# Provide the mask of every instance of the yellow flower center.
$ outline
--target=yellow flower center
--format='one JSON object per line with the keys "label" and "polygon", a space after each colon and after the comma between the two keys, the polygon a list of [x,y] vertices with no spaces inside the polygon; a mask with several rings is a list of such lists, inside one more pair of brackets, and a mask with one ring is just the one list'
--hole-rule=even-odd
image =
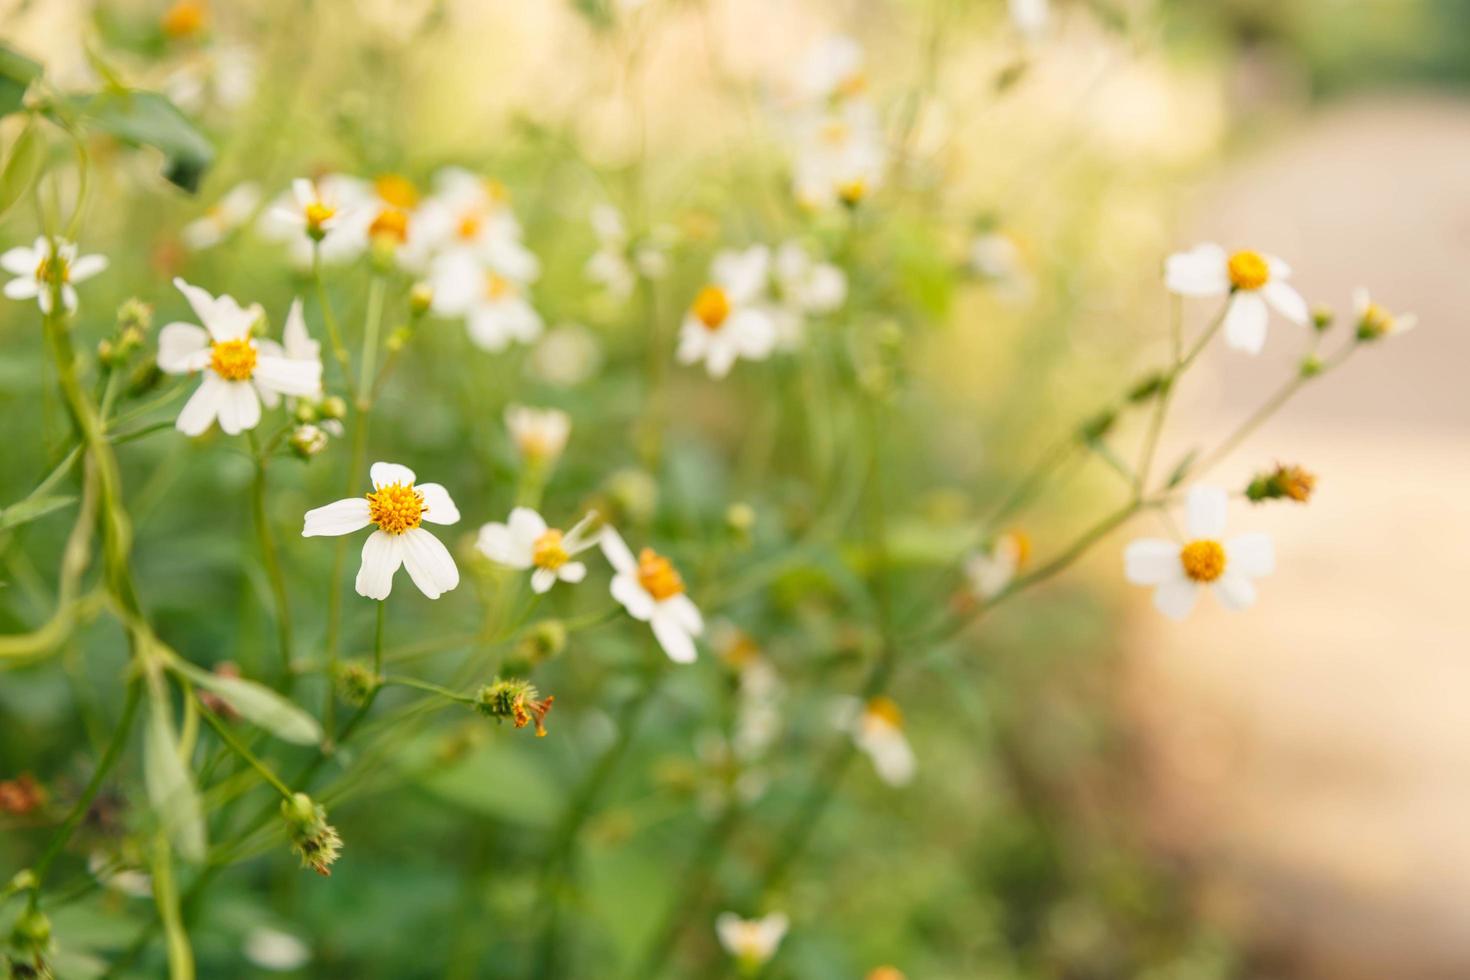
{"label": "yellow flower center", "polygon": [[669,561],[649,548],[645,548],[639,553],[637,574],[639,583],[655,600],[662,601],[684,592],[684,585],[680,576]]}
{"label": "yellow flower center", "polygon": [[867,184],[861,177],[838,184],[837,192],[840,199],[849,206],[854,206],[860,203],[867,195]]}
{"label": "yellow flower center", "polygon": [[491,273],[486,276],[485,285],[485,296],[487,300],[496,301],[512,296],[515,292],[515,284],[505,277],[495,273]]}
{"label": "yellow flower center", "polygon": [[409,218],[406,212],[396,207],[390,207],[382,210],[373,221],[369,230],[371,237],[375,239],[384,238],[393,240],[400,244],[406,242],[408,235],[408,228]]}
{"label": "yellow flower center", "polygon": [[903,715],[902,711],[894,700],[885,696],[877,696],[870,699],[867,704],[866,713],[870,718],[881,721],[893,728],[903,728]]}
{"label": "yellow flower center", "polygon": [[228,381],[244,381],[251,379],[257,360],[257,350],[247,338],[215,342],[212,346],[210,367],[221,378]]}
{"label": "yellow flower center", "polygon": [[1185,574],[1195,582],[1208,583],[1217,580],[1224,572],[1226,565],[1226,554],[1220,542],[1208,539],[1199,539],[1188,542],[1181,550],[1180,558]]}
{"label": "yellow flower center", "polygon": [[1394,317],[1387,309],[1377,303],[1370,302],[1362,313],[1359,326],[1359,332],[1365,336],[1380,337],[1392,332],[1394,324]]}
{"label": "yellow flower center", "polygon": [[365,496],[369,504],[370,519],[383,531],[394,535],[419,527],[427,510],[422,495],[409,484],[393,483],[381,487]]}
{"label": "yellow flower center", "polygon": [[731,305],[727,294],[718,286],[706,285],[697,294],[692,304],[691,310],[699,321],[710,331],[718,330],[727,319],[731,311]]}
{"label": "yellow flower center", "polygon": [[325,223],[335,215],[337,209],[319,200],[307,205],[305,209],[305,217],[308,229],[313,232],[320,233],[324,228]]}
{"label": "yellow flower center", "polygon": [[563,533],[556,529],[549,529],[536,539],[532,546],[532,561],[538,567],[554,571],[566,564],[570,557],[563,543]]}
{"label": "yellow flower center", "polygon": [[36,268],[35,277],[40,282],[50,282],[52,277],[53,261],[57,270],[59,281],[64,283],[69,282],[70,273],[69,264],[64,257],[53,259],[48,256],[41,258]]}
{"label": "yellow flower center", "polygon": [[461,216],[456,230],[457,236],[464,241],[471,241],[479,235],[482,225],[481,217],[471,211]]}
{"label": "yellow flower center", "polygon": [[842,79],[835,89],[836,95],[842,98],[853,98],[864,92],[867,86],[867,78],[861,73],[855,73]]}
{"label": "yellow flower center", "polygon": [[391,206],[400,210],[410,210],[417,204],[419,195],[413,183],[402,175],[391,173],[379,175],[375,180],[375,190],[378,197]]}
{"label": "yellow flower center", "polygon": [[1235,288],[1246,290],[1256,290],[1266,284],[1270,274],[1267,262],[1259,252],[1243,250],[1230,255],[1227,263],[1228,277]]}
{"label": "yellow flower center", "polygon": [[1023,566],[1028,562],[1032,552],[1032,541],[1027,533],[1019,529],[1010,531],[1007,535],[1014,550],[1017,568]]}
{"label": "yellow flower center", "polygon": [[160,20],[160,26],[165,35],[172,38],[181,39],[193,36],[199,33],[203,28],[206,14],[205,5],[197,0],[180,0],[166,11]]}

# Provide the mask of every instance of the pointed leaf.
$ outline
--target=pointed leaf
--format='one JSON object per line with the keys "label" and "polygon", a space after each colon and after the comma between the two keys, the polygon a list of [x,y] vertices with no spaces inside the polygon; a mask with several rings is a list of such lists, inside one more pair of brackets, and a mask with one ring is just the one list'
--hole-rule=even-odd
{"label": "pointed leaf", "polygon": [[225,677],[188,665],[183,665],[179,668],[197,685],[216,694],[227,703],[242,717],[284,741],[305,745],[319,744],[323,736],[322,729],[315,719],[287,699],[261,684],[240,678]]}
{"label": "pointed leaf", "polygon": [[45,141],[33,117],[21,131],[11,145],[0,173],[0,218],[28,192],[43,167],[46,147]]}
{"label": "pointed leaf", "polygon": [[0,44],[0,117],[20,109],[25,93],[32,81],[42,74],[41,64],[23,55],[4,44]]}
{"label": "pointed leaf", "polygon": [[154,693],[144,733],[144,769],[145,785],[150,803],[172,845],[182,858],[197,863],[205,860],[207,845],[202,805],[192,773],[183,761],[165,697],[162,693]]}
{"label": "pointed leaf", "polygon": [[165,178],[190,193],[196,191],[203,174],[214,159],[214,146],[173,103],[163,95],[151,92],[109,90],[92,95],[73,97],[69,103],[80,115],[85,124],[108,133],[128,145],[153,147],[165,154]]}
{"label": "pointed leaf", "polygon": [[0,531],[9,530],[30,522],[68,505],[74,501],[74,496],[39,496],[26,498],[0,512]]}

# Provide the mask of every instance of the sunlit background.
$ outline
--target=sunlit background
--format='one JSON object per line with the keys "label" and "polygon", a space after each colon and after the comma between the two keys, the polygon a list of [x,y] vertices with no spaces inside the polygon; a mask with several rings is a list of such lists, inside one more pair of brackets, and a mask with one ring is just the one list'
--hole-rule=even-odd
{"label": "sunlit background", "polygon": [[[886,118],[906,122],[916,163],[902,178],[923,207],[886,214],[895,281],[936,326],[915,340],[925,444],[942,458],[911,484],[896,534],[942,605],[951,585],[923,565],[936,536],[974,520],[1051,440],[1165,354],[1169,305],[1158,274],[1167,253],[1206,239],[1286,256],[1306,297],[1348,319],[1355,286],[1421,317],[1417,331],[1375,348],[1303,395],[1219,467],[1231,487],[1276,462],[1306,465],[1321,481],[1308,508],[1264,507],[1233,517],[1276,535],[1279,569],[1244,615],[1206,603],[1182,625],[1163,620],[1118,574],[1126,532],[1113,533],[1077,570],[998,613],[958,658],[909,674],[899,695],[920,764],[916,782],[896,793],[864,770],[850,775],[785,896],[794,927],[773,976],[837,980],[892,965],[911,978],[1448,978],[1470,976],[1470,732],[1463,705],[1470,686],[1470,401],[1463,378],[1470,356],[1470,0],[1053,0],[1046,23],[1023,31],[1005,2],[704,0],[216,1],[187,35],[159,34],[169,3],[0,0],[0,39],[40,60],[57,85],[95,85],[103,68],[170,94],[219,138],[219,156],[196,198],[163,184],[155,157],[129,153],[94,187],[85,245],[112,257],[86,302],[107,311],[134,293],[163,304],[174,273],[283,308],[293,286],[268,242],[189,255],[177,229],[246,178],[276,190],[297,174],[339,169],[424,175],[443,163],[465,163],[505,181],[547,271],[536,298],[547,323],[585,322],[618,359],[637,349],[582,279],[597,201],[677,229],[679,274],[689,281],[718,243],[777,237],[790,223],[779,144],[795,66],[825,34],[850,34],[867,49],[867,81]],[[256,859],[205,908],[195,932],[203,977],[261,976],[271,960],[238,953],[262,927],[300,937],[312,950],[294,976],[514,977],[537,869],[517,855],[552,822],[572,777],[609,726],[601,711],[575,708],[576,674],[560,664],[567,739],[547,746],[441,732],[334,813],[351,845],[329,887]],[[570,915],[567,977],[623,975],[648,940],[696,837],[670,802],[697,793],[700,759],[683,716],[661,722],[586,833],[585,892]],[[164,608],[178,630],[228,646],[269,629],[244,609],[235,555],[194,553],[190,536],[217,520],[211,494],[240,494],[249,474],[227,461],[179,502],[185,446],[139,448],[141,564],[161,591],[188,584],[233,618],[205,624],[196,609]],[[1253,409],[1301,354],[1301,329],[1278,320],[1259,360],[1214,348],[1180,400],[1159,458],[1173,461]],[[88,742],[59,731],[78,688],[40,669],[0,674],[0,780],[28,771],[61,773],[58,794],[86,777]],[[785,464],[780,443],[752,458],[743,406],[763,389],[748,375],[715,393],[698,374],[673,378],[674,443],[706,439],[746,484]],[[7,502],[24,495],[47,460],[33,436],[46,411],[33,361],[0,362]],[[1122,492],[1107,467],[1093,461],[1046,494],[1023,522],[1040,552],[1068,539]],[[109,894],[54,914],[77,951],[107,961],[135,940],[126,896]],[[495,426],[507,376],[490,367],[446,382],[464,347],[438,338],[410,378],[448,387]],[[422,427],[437,459],[454,459],[456,438],[442,412],[398,397],[392,439]],[[26,584],[42,577],[7,547],[5,631],[34,628]],[[709,927],[683,936],[667,976],[710,977],[720,955]],[[31,348],[34,311],[7,301],[0,318],[5,346]],[[335,482],[303,477],[284,487],[282,513],[298,513]],[[969,269],[977,236],[1004,235],[1006,268]],[[756,834],[735,842],[727,889],[749,888],[738,861],[764,847]],[[30,241],[28,217],[0,222],[0,247]],[[700,470],[686,486],[696,516],[709,483]],[[0,835],[0,873],[21,859]],[[601,397],[625,406],[632,394],[610,382]]]}

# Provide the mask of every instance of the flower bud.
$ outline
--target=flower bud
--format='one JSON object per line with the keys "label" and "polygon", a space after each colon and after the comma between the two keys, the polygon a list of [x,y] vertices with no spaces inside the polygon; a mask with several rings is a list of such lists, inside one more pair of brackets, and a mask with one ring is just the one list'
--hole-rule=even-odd
{"label": "flower bud", "polygon": [[317,408],[323,418],[337,420],[345,418],[347,411],[347,403],[341,396],[327,396],[318,404]]}
{"label": "flower bud", "polygon": [[725,512],[725,524],[742,541],[748,540],[757,520],[756,510],[747,502],[737,502],[730,505]]}
{"label": "flower bud", "polygon": [[1171,378],[1163,372],[1159,372],[1143,377],[1128,391],[1127,400],[1131,403],[1138,404],[1145,403],[1168,391],[1172,383]]}
{"label": "flower bud", "polygon": [[340,855],[342,841],[335,828],[327,823],[325,810],[304,793],[295,793],[291,799],[283,801],[281,811],[294,852],[300,857],[303,867],[310,868],[324,876],[330,876],[330,867]]}
{"label": "flower bud", "polygon": [[413,338],[413,329],[408,326],[399,326],[390,333],[385,343],[386,350],[393,354],[402,350]]}
{"label": "flower bud", "polygon": [[1302,378],[1313,378],[1320,374],[1325,367],[1322,361],[1317,355],[1313,354],[1304,358],[1299,366],[1299,373]]}
{"label": "flower bud", "polygon": [[1246,489],[1246,497],[1253,502],[1275,499],[1289,499],[1299,503],[1307,503],[1315,488],[1317,477],[1298,465],[1278,465],[1272,471],[1255,476]]}
{"label": "flower bud", "polygon": [[346,660],[338,666],[334,680],[338,697],[345,702],[356,707],[362,707],[368,702],[381,683],[381,679],[364,660]]}
{"label": "flower bud", "polygon": [[520,679],[499,679],[481,688],[476,697],[476,710],[488,717],[511,720],[516,728],[522,728],[533,722],[537,737],[545,737],[544,718],[551,708],[554,698],[538,699],[538,691],[530,682]]}
{"label": "flower bud", "polygon": [[119,334],[134,330],[146,335],[151,329],[154,311],[153,306],[135,297],[127,300],[119,307],[116,317]]}
{"label": "flower bud", "polygon": [[1325,332],[1332,326],[1335,320],[1335,311],[1324,303],[1313,307],[1311,314],[1311,319],[1314,329],[1319,332]]}
{"label": "flower bud", "polygon": [[49,946],[52,935],[52,927],[49,918],[37,908],[27,908],[16,921],[12,929],[11,942],[14,947],[29,953],[41,953]]}
{"label": "flower bud", "polygon": [[1094,443],[1105,437],[1111,430],[1116,422],[1117,414],[1113,409],[1106,409],[1086,421],[1079,427],[1078,434],[1079,440],[1085,443]]}
{"label": "flower bud", "polygon": [[517,645],[517,652],[522,660],[532,666],[536,665],[560,654],[566,646],[567,632],[565,625],[559,620],[551,619],[535,623],[522,634]]}
{"label": "flower bud", "polygon": [[328,442],[328,437],[325,431],[317,425],[311,424],[304,424],[296,427],[289,440],[290,448],[301,460],[309,459],[319,454],[327,448]]}
{"label": "flower bud", "polygon": [[418,281],[412,286],[409,296],[409,307],[414,316],[421,316],[427,313],[432,306],[434,295],[432,287],[427,281]]}

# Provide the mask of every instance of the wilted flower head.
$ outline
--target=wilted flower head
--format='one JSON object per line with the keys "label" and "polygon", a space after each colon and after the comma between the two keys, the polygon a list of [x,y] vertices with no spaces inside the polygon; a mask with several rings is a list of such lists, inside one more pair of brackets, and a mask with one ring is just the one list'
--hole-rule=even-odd
{"label": "wilted flower head", "polygon": [[366,661],[354,659],[341,661],[338,666],[334,680],[338,696],[346,703],[360,707],[368,702],[383,680]]}
{"label": "wilted flower head", "polygon": [[534,722],[536,737],[543,737],[547,734],[544,724],[544,718],[551,708],[554,700],[551,696],[541,699],[535,686],[523,679],[499,679],[481,688],[476,697],[476,709],[486,716],[504,720],[511,720],[515,728],[522,728]]}
{"label": "wilted flower head", "polygon": [[1246,492],[1247,498],[1254,502],[1272,499],[1289,499],[1299,503],[1307,503],[1315,488],[1317,480],[1316,476],[1298,465],[1278,465],[1270,472],[1256,475],[1248,486]]}
{"label": "wilted flower head", "polygon": [[0,255],[0,268],[17,277],[4,285],[4,296],[17,300],[35,298],[42,313],[50,315],[53,307],[53,291],[59,287],[64,311],[71,313],[78,308],[78,296],[74,285],[98,274],[107,268],[108,260],[102,255],[78,256],[76,244],[60,239],[56,240],[54,253],[51,238],[39,235],[31,247],[16,246]]}
{"label": "wilted flower head", "polygon": [[524,460],[540,464],[554,463],[562,454],[570,435],[571,419],[567,413],[558,409],[543,409],[511,404],[505,411],[505,421],[513,442]]}
{"label": "wilted flower head", "polygon": [[15,815],[27,815],[45,804],[47,797],[45,790],[30,773],[21,773],[16,778],[0,781],[0,813]]}
{"label": "wilted flower head", "polygon": [[1418,318],[1413,314],[1395,314],[1373,301],[1368,291],[1362,287],[1354,292],[1353,303],[1355,316],[1357,320],[1356,333],[1357,338],[1362,341],[1373,341],[1407,332],[1417,326]]}
{"label": "wilted flower head", "polygon": [[303,867],[309,868],[324,876],[330,876],[330,868],[340,855],[342,841],[335,828],[327,823],[325,810],[304,793],[296,793],[288,800],[283,801],[281,811],[287,825],[287,831],[293,849],[301,859]]}
{"label": "wilted flower head", "polygon": [[988,550],[975,554],[966,563],[965,572],[976,595],[982,599],[992,599],[1008,587],[1018,571],[1029,558],[1031,546],[1029,536],[1018,530],[1012,530],[998,536]]}
{"label": "wilted flower head", "polygon": [[733,912],[720,913],[716,920],[716,932],[721,944],[729,954],[748,968],[760,966],[773,957],[789,926],[787,915],[779,912],[771,913],[759,919],[745,919]]}

